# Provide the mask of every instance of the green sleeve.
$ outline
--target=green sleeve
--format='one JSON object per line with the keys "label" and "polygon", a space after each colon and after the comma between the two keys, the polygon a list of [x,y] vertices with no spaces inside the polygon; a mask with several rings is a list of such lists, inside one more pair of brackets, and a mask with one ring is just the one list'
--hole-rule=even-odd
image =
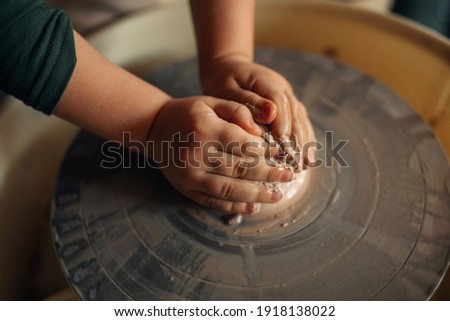
{"label": "green sleeve", "polygon": [[69,81],[75,67],[76,57],[73,33],[72,27],[68,16],[64,11],[49,7],[38,0],[0,0],[0,89],[18,98],[28,105],[47,114],[51,114],[62,95]]}

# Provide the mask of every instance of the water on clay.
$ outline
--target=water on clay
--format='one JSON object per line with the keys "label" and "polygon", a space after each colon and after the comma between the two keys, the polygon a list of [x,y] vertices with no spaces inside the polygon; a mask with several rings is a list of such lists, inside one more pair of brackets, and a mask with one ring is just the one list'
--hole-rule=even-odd
{"label": "water on clay", "polygon": [[[431,130],[409,106],[383,86],[369,77],[326,58],[293,51],[262,49],[255,54],[258,61],[277,70],[291,81],[297,95],[305,104],[311,117],[317,139],[326,148],[318,151],[317,157],[325,161],[322,166],[306,170],[294,182],[297,191],[277,205],[266,205],[261,213],[236,225],[225,225],[219,213],[198,205],[177,193],[165,180],[159,171],[148,167],[141,169],[142,159],[134,155],[129,165],[110,169],[101,168],[103,139],[83,132],[73,144],[62,167],[54,200],[53,227],[57,252],[68,279],[81,298],[91,300],[353,300],[420,300],[429,298],[439,283],[449,263],[450,251],[450,170],[448,161]],[[144,78],[178,98],[200,94],[195,60],[190,60],[166,66],[149,74]],[[341,141],[348,141],[338,154],[346,161],[340,164],[331,158],[331,151]],[[327,134],[332,131],[332,142]]]}

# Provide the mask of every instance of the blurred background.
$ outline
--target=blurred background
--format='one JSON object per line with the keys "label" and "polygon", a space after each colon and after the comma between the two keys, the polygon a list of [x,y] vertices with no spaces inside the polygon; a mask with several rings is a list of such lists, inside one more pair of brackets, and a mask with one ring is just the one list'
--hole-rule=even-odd
{"label": "blurred background", "polygon": [[[47,2],[53,5],[64,8],[69,12],[76,29],[80,32],[86,34],[104,26],[121,17],[139,10],[159,7],[177,3],[181,0],[129,0],[125,1],[115,0],[47,0]],[[330,2],[336,2],[363,7],[374,10],[385,12],[391,11],[395,13],[416,21],[447,36],[450,36],[450,1],[446,0],[327,0]]]}

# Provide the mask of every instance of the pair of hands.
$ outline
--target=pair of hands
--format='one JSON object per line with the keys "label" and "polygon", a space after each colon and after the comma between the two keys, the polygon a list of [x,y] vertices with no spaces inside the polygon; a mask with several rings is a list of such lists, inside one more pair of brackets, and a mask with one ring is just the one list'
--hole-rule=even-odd
{"label": "pair of hands", "polygon": [[271,69],[254,63],[240,56],[231,56],[212,61],[202,71],[201,76],[204,93],[227,100],[205,96],[170,100],[160,110],[153,124],[149,137],[155,144],[155,148],[149,156],[155,159],[163,160],[170,165],[162,169],[163,174],[178,191],[201,204],[223,212],[254,214],[258,212],[261,203],[277,203],[282,197],[281,192],[268,189],[254,181],[287,182],[293,178],[293,170],[270,166],[264,160],[268,153],[273,153],[261,137],[262,131],[256,122],[269,125],[273,135],[286,144],[285,151],[290,154],[294,146],[288,144],[294,141],[301,147],[315,137],[305,107],[296,99],[291,86],[286,79]]}

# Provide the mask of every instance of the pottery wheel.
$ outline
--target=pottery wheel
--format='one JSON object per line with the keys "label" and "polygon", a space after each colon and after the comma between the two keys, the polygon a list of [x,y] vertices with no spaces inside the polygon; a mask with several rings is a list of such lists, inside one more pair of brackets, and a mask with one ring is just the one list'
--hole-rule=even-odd
{"label": "pottery wheel", "polygon": [[[367,76],[327,58],[291,51],[264,49],[257,52],[257,61],[278,71],[291,81],[298,96],[308,108],[318,140],[325,146],[326,131],[333,131],[333,147],[340,139],[349,141],[339,152],[348,167],[336,162],[310,170],[310,182],[303,198],[277,223],[249,231],[244,223],[238,226],[225,226],[218,221],[210,221],[218,214],[183,197],[167,183],[160,172],[145,164],[145,159],[136,156],[114,169],[101,169],[103,140],[87,133],[81,133],[73,144],[62,167],[54,199],[53,228],[57,252],[68,280],[82,299],[99,300],[365,300],[420,300],[429,298],[439,283],[448,266],[450,256],[450,170],[448,160],[429,126],[406,104],[386,88]],[[145,78],[176,97],[200,94],[196,62],[191,60],[162,67]],[[318,157],[327,158],[322,150]]]}

